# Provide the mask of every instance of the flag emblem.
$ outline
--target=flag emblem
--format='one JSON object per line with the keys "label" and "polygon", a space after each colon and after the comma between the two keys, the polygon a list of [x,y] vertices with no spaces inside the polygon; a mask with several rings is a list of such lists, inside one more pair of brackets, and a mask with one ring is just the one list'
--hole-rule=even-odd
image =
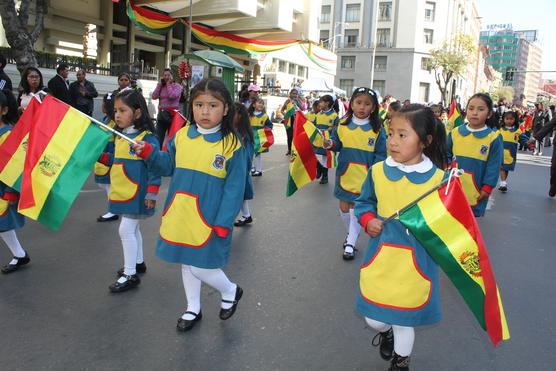
{"label": "flag emblem", "polygon": [[45,155],[41,160],[39,163],[39,168],[41,173],[46,176],[48,177],[52,177],[56,175],[62,166],[62,165],[59,159],[54,156],[50,155]]}
{"label": "flag emblem", "polygon": [[469,251],[466,251],[461,254],[459,258],[460,262],[465,270],[471,275],[477,277],[481,277],[481,271],[480,266],[479,259],[478,255],[473,253]]}
{"label": "flag emblem", "polygon": [[480,150],[480,154],[484,156],[485,155],[487,154],[488,148],[486,145],[481,145]]}
{"label": "flag emblem", "polygon": [[375,145],[375,139],[374,137],[370,137],[368,140],[368,144],[371,148],[372,147]]}

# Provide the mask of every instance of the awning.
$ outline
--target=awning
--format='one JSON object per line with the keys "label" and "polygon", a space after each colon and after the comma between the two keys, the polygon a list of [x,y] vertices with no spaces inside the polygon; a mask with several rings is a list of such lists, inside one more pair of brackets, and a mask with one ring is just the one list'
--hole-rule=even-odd
{"label": "awning", "polygon": [[240,72],[244,72],[244,68],[237,62],[226,54],[217,51],[211,50],[200,50],[194,52],[190,54],[185,54],[181,56],[175,61],[174,60],[173,65],[179,65],[180,62],[185,59],[194,59],[203,61],[209,64],[209,65],[235,69],[235,71]]}

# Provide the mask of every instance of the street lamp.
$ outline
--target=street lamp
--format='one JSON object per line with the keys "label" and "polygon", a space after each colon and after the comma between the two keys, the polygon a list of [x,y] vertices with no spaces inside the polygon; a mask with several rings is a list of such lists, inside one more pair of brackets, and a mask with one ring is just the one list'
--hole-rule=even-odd
{"label": "street lamp", "polygon": [[338,34],[330,38],[323,40],[322,41],[323,45],[331,40],[332,40],[332,50],[334,53],[335,47],[335,41],[336,37],[340,37],[345,36],[342,34]]}

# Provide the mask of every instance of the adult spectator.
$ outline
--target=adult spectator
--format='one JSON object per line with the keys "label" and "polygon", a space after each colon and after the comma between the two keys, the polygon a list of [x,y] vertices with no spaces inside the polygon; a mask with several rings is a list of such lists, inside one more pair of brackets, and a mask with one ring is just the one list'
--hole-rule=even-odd
{"label": "adult spectator", "polygon": [[94,99],[99,95],[93,83],[87,80],[86,79],[86,73],[82,68],[76,72],[77,81],[72,82],[69,87],[70,95],[71,105],[80,111],[88,115],[92,115],[94,108]]}
{"label": "adult spectator", "polygon": [[248,100],[243,102],[243,103],[246,108],[249,108],[252,103],[259,97],[260,88],[255,84],[250,84],[247,90],[248,92]]}
{"label": "adult spectator", "polygon": [[179,103],[182,92],[182,86],[179,84],[174,82],[172,71],[168,68],[166,68],[163,73],[163,77],[156,87],[152,94],[152,99],[155,100],[160,99],[157,118],[157,136],[161,146],[163,144],[165,136],[171,125],[173,116],[176,114],[176,110],[179,110]]}
{"label": "adult spectator", "polygon": [[[536,109],[534,114],[533,123],[533,137],[537,138],[536,137],[538,132],[547,124],[551,121],[552,117],[550,110],[546,110],[543,103],[540,102],[535,104]],[[535,141],[535,149],[533,155],[542,155],[542,151],[543,145],[542,141]]]}
{"label": "adult spectator", "polygon": [[42,100],[42,96],[46,95],[48,91],[45,87],[43,82],[43,78],[41,72],[37,68],[33,67],[29,67],[24,70],[22,75],[21,82],[21,87],[22,89],[18,98],[18,104],[20,112],[24,110],[28,105],[34,96],[38,96]]}
{"label": "adult spectator", "polygon": [[114,98],[120,91],[131,88],[131,78],[129,74],[125,72],[121,72],[117,77],[118,88],[110,93],[106,94],[105,98],[106,108],[112,118],[114,111]]}
{"label": "adult spectator", "polygon": [[56,70],[57,74],[49,80],[48,85],[51,94],[58,99],[68,104],[71,104],[70,98],[68,77],[69,71],[69,66],[64,63],[60,63]]}
{"label": "adult spectator", "polygon": [[6,89],[12,91],[13,89],[11,80],[8,76],[4,71],[5,65],[6,67],[7,62],[6,58],[2,55],[0,53],[0,90],[2,90]]}
{"label": "adult spectator", "polygon": [[[545,137],[550,137],[556,128],[556,117],[552,117],[552,119],[536,132],[533,135],[530,141],[535,140],[536,143],[541,143]],[[556,150],[553,150],[552,154],[550,172],[550,180],[549,197],[556,197]]]}
{"label": "adult spectator", "polygon": [[[280,110],[283,116],[291,106],[293,104],[298,110],[302,110],[302,103],[299,98],[299,94],[298,90],[294,88],[290,90],[289,98],[285,101]],[[294,123],[295,119],[295,115],[288,117],[289,123],[284,122],[285,125],[289,124],[289,128],[286,128],[287,138],[288,151],[287,151],[286,155],[291,155],[291,148],[293,137]]]}

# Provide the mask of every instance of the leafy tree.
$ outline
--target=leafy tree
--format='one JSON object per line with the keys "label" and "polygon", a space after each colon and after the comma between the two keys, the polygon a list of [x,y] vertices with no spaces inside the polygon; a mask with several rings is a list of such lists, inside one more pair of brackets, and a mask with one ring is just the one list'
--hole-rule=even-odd
{"label": "leafy tree", "polygon": [[442,102],[445,107],[449,105],[455,92],[451,88],[452,84],[458,76],[462,76],[476,51],[477,47],[473,39],[470,35],[456,34],[452,39],[444,41],[441,46],[430,51],[431,57],[429,61],[429,66],[434,72],[437,85],[441,93]]}
{"label": "leafy tree", "polygon": [[[16,11],[16,2],[13,0],[0,0],[0,14],[5,32],[6,38],[15,55],[16,61],[16,66],[21,74],[28,66],[37,67],[38,63],[34,49],[34,45],[38,38],[44,27],[44,18],[48,10],[48,0],[23,0],[19,1],[19,7]],[[34,25],[31,30],[28,26],[29,17],[32,3],[34,3],[34,8],[35,20]]]}
{"label": "leafy tree", "polygon": [[501,98],[506,98],[506,101],[511,103],[513,101],[514,95],[514,89],[510,86],[501,86],[491,92],[491,96],[494,102],[498,102]]}

